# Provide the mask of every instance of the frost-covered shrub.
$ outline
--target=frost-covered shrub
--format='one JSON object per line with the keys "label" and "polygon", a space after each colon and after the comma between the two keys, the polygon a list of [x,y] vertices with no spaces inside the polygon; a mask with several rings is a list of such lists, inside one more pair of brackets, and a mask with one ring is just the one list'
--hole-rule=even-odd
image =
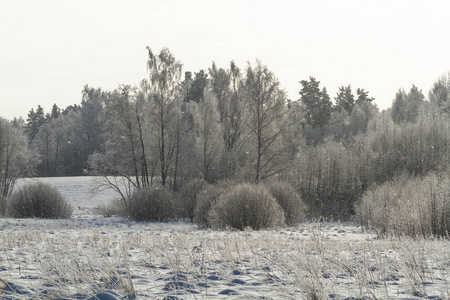
{"label": "frost-covered shrub", "polygon": [[157,187],[148,187],[140,189],[136,189],[128,202],[127,213],[130,218],[137,221],[156,221],[158,222],[172,220],[176,218],[173,202],[173,193],[162,185]]}
{"label": "frost-covered shrub", "polygon": [[363,225],[370,226],[376,229],[382,234],[407,235],[413,237],[429,237],[434,236],[449,237],[450,229],[450,175],[445,176],[432,174],[424,177],[413,177],[406,175],[399,176],[393,180],[379,186],[377,186],[365,192],[360,203],[359,202],[355,209]]}
{"label": "frost-covered shrub", "polygon": [[220,195],[216,204],[212,206],[211,210],[208,217],[209,224],[214,228],[231,228],[241,230],[249,227],[256,230],[280,226],[284,225],[285,219],[283,209],[265,188],[260,185],[243,184],[234,187],[234,188]]}
{"label": "frost-covered shrub", "polygon": [[213,185],[208,185],[202,190],[198,193],[196,205],[194,211],[194,217],[193,221],[200,227],[211,227],[208,217],[211,209],[216,203],[220,195],[224,193],[228,190],[232,189],[235,184],[230,181],[226,181]]}
{"label": "frost-covered shrub", "polygon": [[6,197],[5,197],[1,195],[0,196],[0,216],[4,216],[6,211]]}
{"label": "frost-covered shrub", "polygon": [[8,216],[16,218],[34,218],[57,219],[67,219],[71,217],[73,211],[72,207],[55,187],[41,182],[26,184],[20,189],[12,194],[8,200],[6,209]]}
{"label": "frost-covered shrub", "polygon": [[194,219],[195,212],[196,203],[197,205],[198,194],[202,192],[208,184],[203,180],[197,179],[193,179],[181,187],[181,188],[178,194],[178,206],[179,216],[183,218],[188,218],[192,222]]}
{"label": "frost-covered shrub", "polygon": [[305,220],[305,213],[306,207],[298,193],[296,191],[289,183],[277,181],[269,182],[264,185],[266,188],[277,201],[279,205],[283,208],[285,217],[286,224],[291,225],[295,225]]}

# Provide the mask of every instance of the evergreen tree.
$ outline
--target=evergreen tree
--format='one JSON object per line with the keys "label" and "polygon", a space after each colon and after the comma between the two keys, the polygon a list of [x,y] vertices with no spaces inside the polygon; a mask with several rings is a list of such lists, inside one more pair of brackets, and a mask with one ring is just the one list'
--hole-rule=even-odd
{"label": "evergreen tree", "polygon": [[66,107],[66,108],[62,110],[61,114],[65,116],[67,115],[71,112],[78,112],[81,108],[81,106],[77,104],[73,104],[75,105],[70,105]]}
{"label": "evergreen tree", "polygon": [[59,107],[55,103],[52,107],[51,113],[50,115],[51,119],[56,119],[61,115],[61,111]]}
{"label": "evergreen tree", "polygon": [[351,86],[349,85],[345,86],[339,87],[339,92],[335,98],[336,103],[335,106],[335,110],[338,111],[346,111],[350,114],[352,110],[355,103],[354,97],[352,93]]}
{"label": "evergreen tree", "polygon": [[396,123],[400,123],[405,122],[406,118],[406,94],[404,90],[402,89],[398,89],[400,90],[396,93],[395,98],[392,105],[391,114],[392,120]]}
{"label": "evergreen tree", "polygon": [[414,123],[417,121],[420,112],[420,108],[421,108],[425,100],[425,98],[421,90],[420,90],[414,85],[413,85],[406,97],[406,118],[407,122]]}
{"label": "evergreen tree", "polygon": [[433,85],[429,93],[429,98],[431,103],[433,107],[442,112],[450,114],[450,71],[449,73],[440,77]]}
{"label": "evergreen tree", "polygon": [[189,102],[191,99],[191,91],[193,79],[192,78],[192,72],[186,70],[184,79],[181,83],[183,89],[184,97],[183,101],[185,102]]}
{"label": "evergreen tree", "polygon": [[315,79],[314,77],[310,77],[310,81],[304,80],[300,81],[302,88],[299,93],[301,97],[301,103],[305,106],[306,110],[305,115],[306,122],[314,128],[318,128],[322,127],[327,124],[330,118],[332,111],[332,103],[325,87],[321,91],[319,87],[320,82]]}
{"label": "evergreen tree", "polygon": [[203,71],[205,70],[199,70],[201,71],[195,73],[195,77],[192,83],[190,91],[190,100],[197,102],[197,103],[201,101],[203,97],[204,89],[206,88],[208,81],[208,74]]}
{"label": "evergreen tree", "polygon": [[31,109],[28,114],[27,123],[25,127],[25,131],[28,136],[29,141],[32,142],[36,136],[38,132],[40,127],[48,122],[48,121],[45,115],[44,110],[39,104],[35,112],[34,109]]}
{"label": "evergreen tree", "polygon": [[355,103],[359,105],[363,105],[365,103],[371,103],[375,100],[374,99],[373,97],[369,97],[368,92],[368,91],[363,90],[365,89],[358,88],[356,92],[357,96]]}
{"label": "evergreen tree", "polygon": [[414,84],[408,93],[401,89],[398,91],[394,100],[392,106],[391,116],[395,123],[414,123],[416,122],[421,108],[423,104],[425,99],[423,93]]}

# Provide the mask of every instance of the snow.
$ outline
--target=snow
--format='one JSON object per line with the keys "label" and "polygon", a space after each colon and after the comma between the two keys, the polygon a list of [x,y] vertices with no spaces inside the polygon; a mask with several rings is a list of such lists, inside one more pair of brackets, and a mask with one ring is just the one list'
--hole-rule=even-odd
{"label": "snow", "polygon": [[47,220],[0,218],[0,299],[128,299],[135,295],[136,299],[308,299],[352,299],[349,297],[372,299],[450,299],[450,244],[448,240],[412,240],[408,238],[396,239],[378,239],[374,232],[364,231],[356,224],[324,221],[303,223],[297,226],[273,230],[251,231],[216,231],[199,229],[191,223],[149,223],[135,222],[116,217],[107,218],[97,214],[95,208],[101,203],[117,197],[111,190],[95,195],[91,194],[93,177],[39,178],[57,187],[75,209],[71,220]]}

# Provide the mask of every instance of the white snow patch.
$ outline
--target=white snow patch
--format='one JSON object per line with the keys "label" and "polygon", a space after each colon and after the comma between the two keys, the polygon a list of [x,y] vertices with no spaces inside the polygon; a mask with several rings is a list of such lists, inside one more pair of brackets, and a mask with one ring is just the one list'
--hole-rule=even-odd
{"label": "white snow patch", "polygon": [[344,299],[350,297],[373,299],[419,299],[425,297],[432,299],[450,299],[450,244],[448,240],[377,239],[375,232],[365,231],[355,224],[334,222],[312,222],[278,230],[248,231],[223,231],[201,230],[191,223],[145,223],[128,221],[118,217],[106,218],[95,213],[97,205],[118,196],[112,191],[91,195],[93,177],[71,177],[38,179],[56,186],[75,208],[74,215],[71,220],[0,219],[0,285],[6,281],[11,286],[2,293],[13,299],[44,299],[60,297],[86,299],[105,291],[117,299],[135,293],[137,299],[162,299],[167,296],[174,296],[180,299],[301,299]]}

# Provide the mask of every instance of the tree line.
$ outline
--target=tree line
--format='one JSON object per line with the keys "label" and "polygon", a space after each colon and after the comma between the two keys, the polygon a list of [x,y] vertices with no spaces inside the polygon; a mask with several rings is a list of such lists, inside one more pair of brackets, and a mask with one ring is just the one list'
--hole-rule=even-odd
{"label": "tree line", "polygon": [[[420,175],[430,171],[441,171],[447,169],[449,154],[450,76],[446,75],[438,79],[430,90],[427,101],[421,90],[414,86],[407,92],[401,89],[396,94],[390,109],[380,112],[368,92],[361,88],[353,90],[351,85],[341,86],[333,101],[327,91],[316,78],[301,80],[298,101],[288,99],[275,74],[259,61],[240,69],[232,60],[228,67],[219,67],[213,62],[208,70],[182,73],[182,65],[167,48],[155,53],[147,47],[148,57],[147,63],[148,77],[135,86],[119,85],[113,92],[87,86],[81,92],[81,103],[62,109],[54,104],[49,114],[40,106],[30,110],[27,120],[16,119],[11,122],[1,119],[0,142],[13,148],[0,147],[3,197],[9,193],[7,178],[16,178],[26,176],[65,176],[96,175],[103,176],[105,185],[118,189],[117,177],[129,187],[129,194],[135,189],[161,184],[176,191],[193,179],[201,179],[210,183],[226,180],[237,180],[257,183],[266,180],[282,180],[291,183],[301,194],[310,209],[320,215],[352,215],[353,205],[370,185],[386,181],[403,172]],[[18,164],[12,164],[11,152],[15,153]],[[12,165],[18,170],[11,176]],[[8,136],[13,136],[15,147]],[[130,195],[122,194],[124,200]]]}

